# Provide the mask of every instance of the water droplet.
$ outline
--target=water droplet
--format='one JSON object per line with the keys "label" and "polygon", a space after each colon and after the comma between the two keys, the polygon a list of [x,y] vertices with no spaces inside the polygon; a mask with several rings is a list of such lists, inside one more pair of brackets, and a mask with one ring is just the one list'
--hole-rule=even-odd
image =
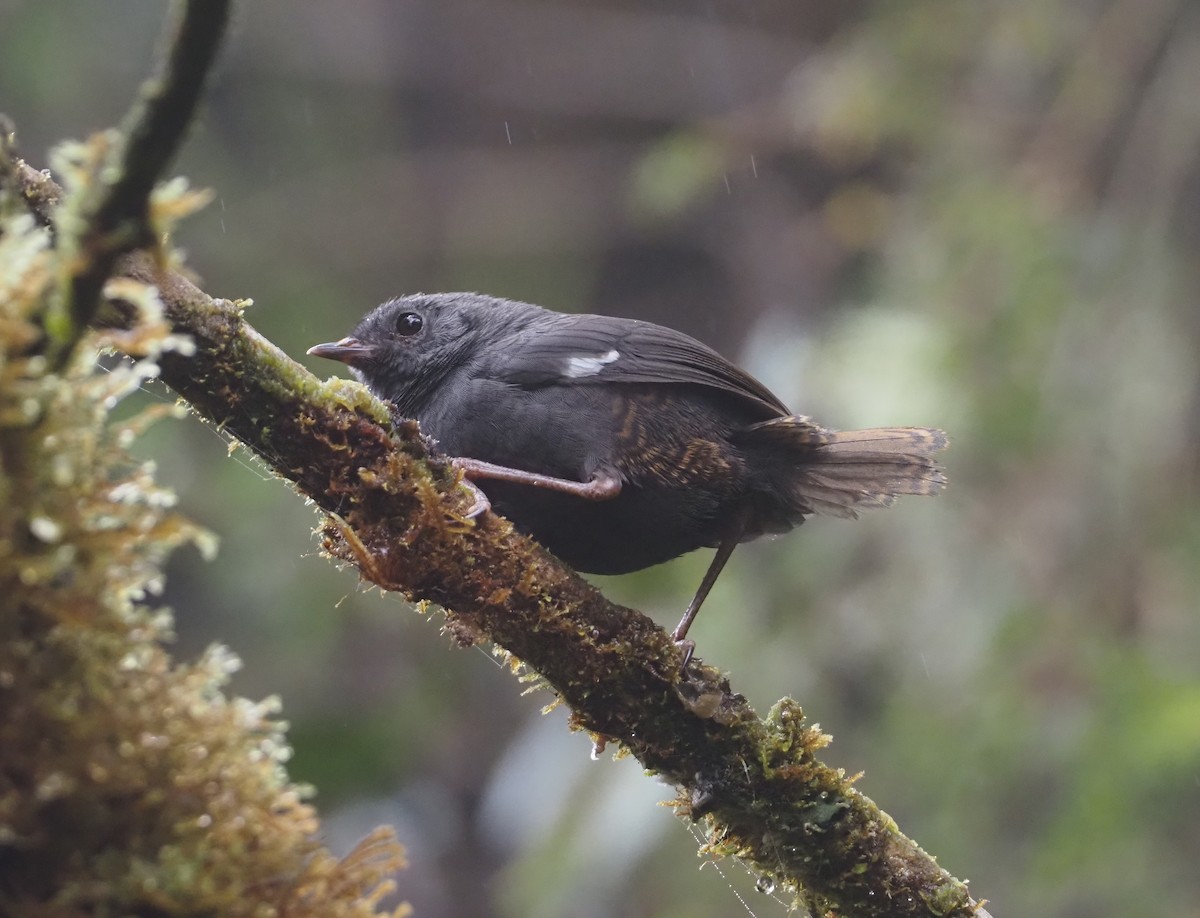
{"label": "water droplet", "polygon": [[29,525],[30,531],[36,538],[45,543],[52,544],[56,543],[62,539],[64,532],[63,526],[56,521],[41,515],[30,518]]}
{"label": "water droplet", "polygon": [[756,880],[756,890],[761,893],[769,895],[775,891],[776,883],[774,877],[763,875]]}

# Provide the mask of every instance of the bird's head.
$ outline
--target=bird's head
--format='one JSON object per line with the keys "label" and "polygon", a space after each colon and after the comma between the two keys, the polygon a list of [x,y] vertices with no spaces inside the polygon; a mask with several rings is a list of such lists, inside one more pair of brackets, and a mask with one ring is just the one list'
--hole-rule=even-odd
{"label": "bird's head", "polygon": [[350,334],[339,341],[314,345],[307,354],[337,360],[350,367],[354,375],[379,397],[395,402],[406,414],[415,415],[415,410],[453,371],[469,367],[485,344],[512,331],[502,306],[507,301],[472,293],[412,294],[390,300],[368,312]]}

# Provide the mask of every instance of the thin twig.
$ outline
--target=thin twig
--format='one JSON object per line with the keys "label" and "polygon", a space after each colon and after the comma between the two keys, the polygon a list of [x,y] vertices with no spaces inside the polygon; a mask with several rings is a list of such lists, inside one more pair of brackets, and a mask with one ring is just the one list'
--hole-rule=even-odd
{"label": "thin twig", "polygon": [[173,16],[178,22],[160,73],[145,82],[137,102],[126,117],[121,134],[124,138],[109,153],[110,167],[101,170],[93,190],[80,200],[80,234],[62,242],[78,251],[69,277],[65,279],[65,308],[48,318],[51,354],[57,364],[64,360],[92,319],[99,304],[102,289],[121,255],[153,243],[148,217],[150,193],[178,149],[195,112],[229,17],[231,0],[188,0],[177,4]]}

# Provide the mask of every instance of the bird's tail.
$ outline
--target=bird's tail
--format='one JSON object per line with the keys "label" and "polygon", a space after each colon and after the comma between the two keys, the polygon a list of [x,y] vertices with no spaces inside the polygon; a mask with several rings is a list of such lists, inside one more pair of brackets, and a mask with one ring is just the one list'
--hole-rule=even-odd
{"label": "bird's tail", "polygon": [[861,508],[889,506],[897,496],[906,494],[931,495],[941,491],[947,479],[933,457],[949,443],[944,431],[930,428],[877,428],[849,431],[827,430],[806,417],[789,416],[758,423],[739,432],[738,439],[747,447],[767,450],[780,461],[776,477],[791,498],[795,511],[801,515],[810,513],[853,518]]}

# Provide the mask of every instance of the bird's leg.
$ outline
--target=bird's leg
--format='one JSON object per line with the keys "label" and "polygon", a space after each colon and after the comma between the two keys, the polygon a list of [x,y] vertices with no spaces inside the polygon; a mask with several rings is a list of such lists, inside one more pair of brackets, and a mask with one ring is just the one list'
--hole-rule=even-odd
{"label": "bird's leg", "polygon": [[695,643],[686,636],[702,605],[730,557],[735,547],[739,544],[743,530],[743,524],[740,518],[733,528],[720,543],[712,560],[694,596],[672,634],[672,639],[683,651],[683,660],[680,672],[685,672],[695,650]]}
{"label": "bird's leg", "polygon": [[[464,478],[469,481],[490,479],[517,483],[568,494],[590,500],[604,501],[614,498],[620,493],[622,486],[620,480],[608,473],[598,472],[584,483],[535,473],[465,457],[455,457],[451,461],[461,472]],[[486,505],[477,510],[473,507],[474,515],[487,509]]]}

